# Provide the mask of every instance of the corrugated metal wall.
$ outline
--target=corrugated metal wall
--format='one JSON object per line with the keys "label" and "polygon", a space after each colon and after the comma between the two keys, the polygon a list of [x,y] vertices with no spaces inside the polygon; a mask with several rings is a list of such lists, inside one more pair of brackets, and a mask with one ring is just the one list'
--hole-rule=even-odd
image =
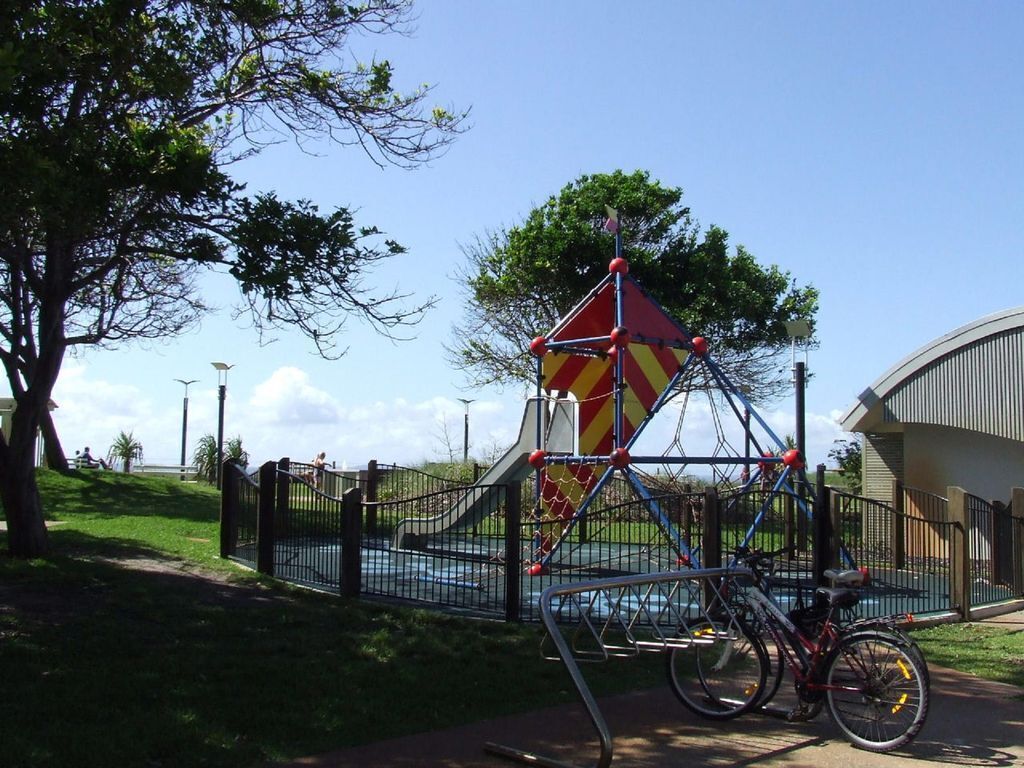
{"label": "corrugated metal wall", "polygon": [[864,440],[862,473],[863,479],[863,495],[872,499],[892,501],[892,483],[894,479],[904,480],[904,442],[902,433],[867,433]]}
{"label": "corrugated metal wall", "polygon": [[1014,440],[1024,441],[1024,328],[1017,328],[1006,332],[992,335],[944,356],[921,370],[893,390],[885,400],[884,416],[885,422],[926,423],[978,431]]}

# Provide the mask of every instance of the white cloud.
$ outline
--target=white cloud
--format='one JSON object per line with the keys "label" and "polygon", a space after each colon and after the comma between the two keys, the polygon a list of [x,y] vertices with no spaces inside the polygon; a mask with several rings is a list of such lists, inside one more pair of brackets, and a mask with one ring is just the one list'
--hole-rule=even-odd
{"label": "white cloud", "polygon": [[[421,400],[403,398],[352,403],[318,385],[306,371],[288,365],[277,369],[246,393],[229,386],[225,410],[225,440],[240,435],[254,465],[286,456],[298,461],[308,461],[322,449],[338,467],[362,467],[370,459],[413,466],[425,460],[441,460],[462,454],[465,405],[456,398],[425,394]],[[147,461],[173,463],[180,458],[182,403],[157,403],[137,386],[107,382],[100,371],[77,361],[68,361],[54,392],[55,420],[67,454],[88,444],[94,453],[105,454],[119,431],[132,432],[143,444]],[[678,455],[680,448],[687,456],[741,455],[744,444],[742,425],[729,408],[713,407],[706,399],[692,398],[680,423],[680,403],[669,403],[647,428],[632,452],[636,456]],[[518,439],[524,404],[520,396],[475,399],[470,405],[470,458],[491,459]],[[216,434],[218,405],[215,386],[190,392],[188,419],[188,457],[202,434]],[[828,414],[807,413],[806,422],[808,458],[811,466],[825,462],[834,441],[846,436],[837,424],[838,410]],[[781,407],[760,412],[764,422],[782,439],[795,432],[795,415]],[[753,430],[762,446],[772,445],[754,419]]]}

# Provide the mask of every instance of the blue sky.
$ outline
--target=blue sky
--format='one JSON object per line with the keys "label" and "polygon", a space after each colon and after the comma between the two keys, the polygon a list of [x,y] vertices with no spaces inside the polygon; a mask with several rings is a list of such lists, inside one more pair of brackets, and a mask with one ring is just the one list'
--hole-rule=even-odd
{"label": "blue sky", "polygon": [[[178,461],[183,389],[174,379],[200,379],[189,391],[189,453],[200,434],[216,432],[216,376],[211,361],[229,362],[226,434],[240,435],[255,462],[285,456],[307,461],[321,449],[340,466],[447,458],[449,445],[461,455],[463,398],[471,398],[471,455],[486,458],[515,439],[522,412],[522,391],[467,390],[461,373],[446,367],[442,345],[462,311],[464,297],[454,277],[463,259],[459,244],[520,222],[532,208],[583,173],[644,169],[666,185],[679,186],[700,225],[721,225],[763,264],[773,263],[821,291],[817,349],[807,359],[814,379],[807,389],[809,461],[819,463],[842,434],[835,421],[880,374],[927,342],[984,315],[1021,304],[1024,243],[1024,5],[1013,2],[713,2],[421,2],[414,36],[361,39],[356,55],[391,59],[400,88],[433,82],[438,103],[472,108],[470,129],[443,158],[415,171],[376,167],[356,149],[278,145],[235,170],[251,189],[358,210],[357,222],[376,225],[409,249],[373,274],[373,284],[440,298],[412,341],[395,345],[353,320],[343,341],[350,350],[340,361],[322,361],[298,334],[261,348],[254,333],[231,320],[234,287],[224,277],[210,276],[203,287],[209,300],[223,307],[194,333],[153,347],[90,351],[67,360],[54,395],[57,422],[67,453],[86,444],[103,454],[120,430],[134,432],[150,462]],[[779,433],[792,432],[792,398],[761,410]],[[687,441],[713,441],[709,417],[688,412]],[[651,452],[667,448],[676,425],[671,416],[649,434]]]}

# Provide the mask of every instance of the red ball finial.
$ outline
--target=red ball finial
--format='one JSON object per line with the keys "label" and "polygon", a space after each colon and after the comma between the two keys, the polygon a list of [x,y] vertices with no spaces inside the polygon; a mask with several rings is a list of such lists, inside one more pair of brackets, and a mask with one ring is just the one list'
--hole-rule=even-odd
{"label": "red ball finial", "polygon": [[802,469],[805,465],[800,453],[797,449],[790,449],[785,452],[782,457],[782,460],[785,465],[793,469]]}
{"label": "red ball finial", "polygon": [[610,335],[610,339],[613,345],[620,348],[627,346],[630,341],[630,333],[628,329],[622,326],[618,326],[611,331]]}
{"label": "red ball finial", "polygon": [[611,453],[609,457],[609,461],[612,466],[616,468],[623,468],[629,465],[631,461],[630,453],[624,448],[616,448]]}
{"label": "red ball finial", "polygon": [[539,336],[534,338],[530,344],[530,350],[532,354],[538,357],[542,357],[547,353],[546,338],[542,336]]}
{"label": "red ball finial", "polygon": [[606,352],[607,357],[612,364],[615,364],[618,358],[619,354],[619,348],[613,345],[608,348]]}
{"label": "red ball finial", "polygon": [[627,260],[621,257],[615,257],[609,264],[609,273],[625,275],[629,273],[629,265]]}
{"label": "red ball finial", "polygon": [[701,357],[705,356],[708,351],[708,341],[704,338],[699,336],[692,339],[692,348],[694,353]]}
{"label": "red ball finial", "polygon": [[541,449],[537,449],[530,454],[528,460],[529,465],[537,469],[543,469],[546,463],[547,452]]}

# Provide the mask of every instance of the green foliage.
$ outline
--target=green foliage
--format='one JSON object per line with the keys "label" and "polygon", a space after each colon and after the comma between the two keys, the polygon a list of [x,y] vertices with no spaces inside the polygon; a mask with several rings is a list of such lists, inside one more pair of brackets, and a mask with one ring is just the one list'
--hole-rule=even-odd
{"label": "green foliage", "polygon": [[651,179],[647,172],[583,175],[531,212],[522,224],[483,237],[465,251],[469,263],[461,276],[468,298],[465,321],[448,353],[459,367],[471,369],[475,384],[510,383],[533,378],[534,364],[527,350],[530,338],[547,332],[605,276],[614,253],[614,237],[604,229],[607,205],[617,209],[630,273],[683,327],[712,341],[712,352],[738,385],[744,385],[755,399],[765,399],[784,390],[788,377],[778,371],[777,356],[789,347],[784,321],[801,318],[813,322],[819,296],[813,287],[798,287],[793,277],[774,266],[762,267],[741,245],[731,250],[726,231],[713,225],[702,233],[682,202],[682,191]]}
{"label": "green foliage", "polygon": [[244,449],[242,445],[242,439],[239,435],[228,440],[225,446],[225,458],[232,460],[239,464],[243,467],[247,467],[249,463],[249,454]]}
{"label": "green foliage", "polygon": [[192,460],[197,469],[198,478],[215,485],[218,459],[218,450],[216,437],[208,433],[200,437],[197,443]]}
{"label": "green foliage", "polygon": [[113,456],[121,460],[124,472],[130,472],[132,463],[141,460],[143,452],[143,447],[141,443],[134,438],[133,432],[120,431],[111,448]]}
{"label": "green foliage", "polygon": [[842,477],[843,484],[855,495],[859,495],[862,490],[862,446],[860,440],[837,440],[828,455],[836,464]]}
{"label": "green foliage", "polygon": [[361,147],[374,163],[414,167],[441,153],[461,132],[466,113],[429,105],[430,86],[400,91],[389,60],[353,65],[352,37],[405,32],[411,19],[412,0],[384,0],[344,6],[330,0],[254,0],[169,6],[156,0],[127,3],[111,0],[11,0],[0,5],[0,282],[9,288],[0,294],[0,356],[18,406],[6,450],[0,450],[0,484],[15,551],[26,558],[45,551],[46,535],[30,492],[33,442],[68,348],[170,337],[194,327],[208,308],[198,291],[199,276],[209,269],[233,275],[240,289],[238,314],[246,315],[262,338],[285,328],[305,333],[323,357],[341,356],[338,339],[352,314],[389,338],[420,321],[435,300],[410,301],[409,294],[371,289],[365,281],[375,264],[404,250],[373,226],[357,225],[347,208],[323,214],[308,201],[285,202],[272,193],[249,193],[227,173],[237,162],[287,138]]}
{"label": "green foliage", "polygon": [[[193,463],[196,467],[198,478],[210,484],[216,484],[217,467],[219,462],[217,441],[214,435],[208,433],[199,438],[193,456]],[[223,447],[225,460],[231,459],[244,467],[248,466],[249,456],[242,446],[242,439],[239,435],[227,440]]]}

